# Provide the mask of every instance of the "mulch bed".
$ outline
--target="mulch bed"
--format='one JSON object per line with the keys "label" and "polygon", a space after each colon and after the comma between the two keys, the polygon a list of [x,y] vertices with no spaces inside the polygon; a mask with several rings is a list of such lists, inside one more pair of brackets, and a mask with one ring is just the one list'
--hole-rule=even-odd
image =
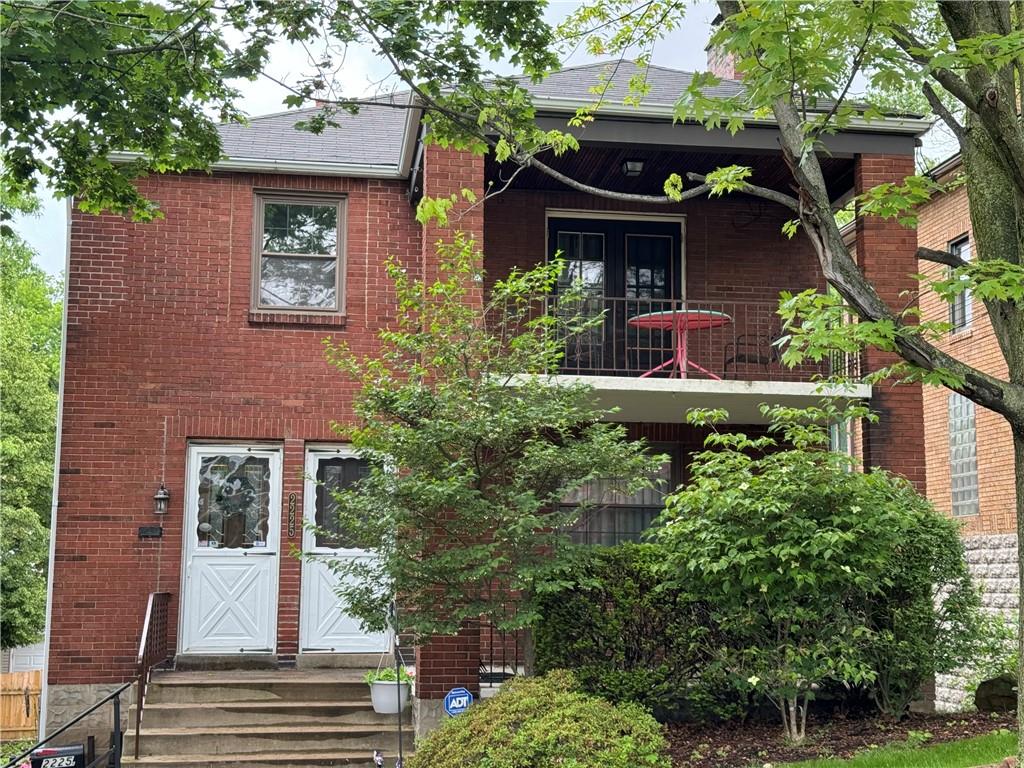
{"label": "mulch bed", "polygon": [[1001,728],[1016,729],[1016,713],[971,713],[950,714],[912,714],[898,723],[875,718],[832,718],[826,721],[808,722],[806,744],[800,747],[787,746],[783,741],[781,724],[770,723],[675,724],[666,726],[674,768],[742,768],[798,761],[824,757],[848,757],[867,748],[906,741],[910,731],[931,734],[925,744],[948,742],[986,734]]}

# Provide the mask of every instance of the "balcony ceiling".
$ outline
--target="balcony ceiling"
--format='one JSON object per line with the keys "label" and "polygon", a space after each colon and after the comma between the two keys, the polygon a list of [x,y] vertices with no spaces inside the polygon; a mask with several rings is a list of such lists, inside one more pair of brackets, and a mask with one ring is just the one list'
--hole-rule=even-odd
{"label": "balcony ceiling", "polygon": [[[780,154],[752,153],[687,152],[649,147],[616,147],[583,145],[578,152],[570,152],[560,157],[548,155],[540,156],[545,163],[574,179],[593,186],[625,193],[663,195],[664,182],[672,172],[684,175],[689,172],[705,174],[719,167],[741,165],[753,167],[752,183],[791,193],[792,177]],[[832,199],[837,199],[853,187],[854,162],[851,158],[821,157],[822,168]],[[511,188],[550,191],[565,191],[565,185],[532,168],[519,173]],[[515,168],[510,162],[499,166],[489,155],[486,167],[487,179],[499,187],[512,175]],[[644,170],[639,177],[626,177],[621,170],[625,159],[644,160]],[[692,186],[692,182],[684,182],[685,186]]]}

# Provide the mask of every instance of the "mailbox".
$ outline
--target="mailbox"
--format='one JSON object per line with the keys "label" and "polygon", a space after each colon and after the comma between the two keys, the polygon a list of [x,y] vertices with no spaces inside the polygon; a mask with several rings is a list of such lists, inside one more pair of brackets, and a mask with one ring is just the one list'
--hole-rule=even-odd
{"label": "mailbox", "polygon": [[85,745],[74,745],[61,747],[49,747],[37,749],[30,754],[31,768],[86,768]]}

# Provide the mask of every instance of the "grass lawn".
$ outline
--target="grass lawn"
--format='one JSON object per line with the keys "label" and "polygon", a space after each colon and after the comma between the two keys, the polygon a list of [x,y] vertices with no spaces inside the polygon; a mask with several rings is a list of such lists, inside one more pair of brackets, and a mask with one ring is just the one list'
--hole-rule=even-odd
{"label": "grass lawn", "polygon": [[867,751],[847,760],[837,759],[823,759],[780,765],[776,768],[968,768],[996,763],[1016,752],[1016,734],[1005,729],[988,735],[976,737],[960,741],[922,747],[899,745],[884,747]]}

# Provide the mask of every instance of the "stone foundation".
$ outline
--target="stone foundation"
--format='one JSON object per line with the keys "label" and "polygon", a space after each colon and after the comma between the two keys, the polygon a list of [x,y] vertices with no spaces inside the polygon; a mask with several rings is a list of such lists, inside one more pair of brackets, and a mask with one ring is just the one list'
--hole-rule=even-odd
{"label": "stone foundation", "polygon": [[[965,554],[969,569],[975,581],[982,589],[982,602],[984,610],[991,613],[1002,613],[1010,617],[1014,616],[1018,606],[1017,557],[1016,534],[966,536],[964,540]],[[965,669],[961,675],[937,675],[935,690],[935,710],[942,712],[958,712],[971,704],[966,701],[965,689],[969,680],[970,671]]]}
{"label": "stone foundation", "polygon": [[417,697],[413,699],[413,719],[415,731],[415,738],[418,740],[428,735],[439,726],[447,716],[444,710],[444,701],[439,699],[422,699]]}
{"label": "stone foundation", "polygon": [[[121,685],[119,684],[49,684],[47,688],[46,732],[50,733],[68,722]],[[108,702],[48,745],[53,746],[85,743],[88,736],[95,736],[98,753],[107,748],[112,731],[113,721],[113,702]],[[128,728],[130,707],[134,699],[134,687],[126,690],[120,697],[121,725],[123,730]]]}

